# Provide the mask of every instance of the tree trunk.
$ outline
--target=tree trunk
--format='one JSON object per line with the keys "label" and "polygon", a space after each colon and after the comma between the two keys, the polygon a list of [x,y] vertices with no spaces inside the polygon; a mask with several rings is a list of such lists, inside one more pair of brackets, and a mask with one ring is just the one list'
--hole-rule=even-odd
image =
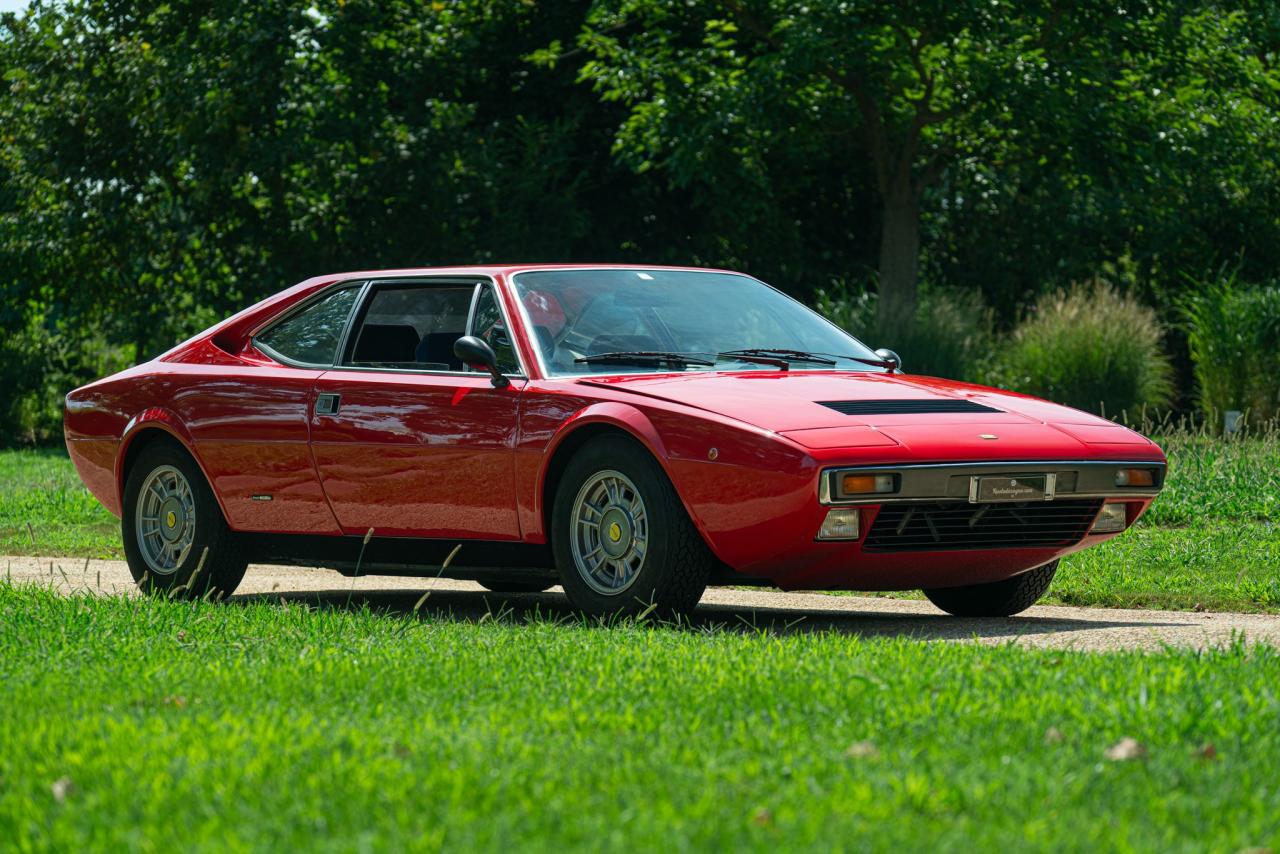
{"label": "tree trunk", "polygon": [[[920,240],[920,215],[917,195],[909,180],[896,182],[883,197],[882,228],[879,267],[879,290],[878,325],[882,333],[892,333],[913,319],[917,303],[917,281]],[[883,346],[892,346],[891,341]]]}

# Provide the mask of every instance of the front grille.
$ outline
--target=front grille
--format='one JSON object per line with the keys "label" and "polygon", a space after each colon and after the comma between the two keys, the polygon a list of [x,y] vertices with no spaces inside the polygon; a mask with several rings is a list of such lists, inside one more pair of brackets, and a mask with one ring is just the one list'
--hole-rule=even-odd
{"label": "front grille", "polygon": [[1002,411],[967,399],[911,399],[895,400],[818,401],[819,404],[846,415],[944,414],[975,413],[993,413]]}
{"label": "front grille", "polygon": [[886,504],[882,507],[866,537],[864,548],[870,551],[917,551],[1062,546],[1074,544],[1084,537],[1101,507],[1101,500],[1065,500],[1059,501],[977,504],[955,502]]}

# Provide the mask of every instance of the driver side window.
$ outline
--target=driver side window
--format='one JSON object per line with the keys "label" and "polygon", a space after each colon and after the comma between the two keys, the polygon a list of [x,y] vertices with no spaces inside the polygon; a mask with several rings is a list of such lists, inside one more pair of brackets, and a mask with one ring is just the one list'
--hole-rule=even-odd
{"label": "driver side window", "polygon": [[474,284],[433,283],[429,284],[393,284],[376,286],[366,301],[349,347],[348,366],[386,370],[461,371],[464,367],[453,352],[453,343],[463,335],[475,288]]}

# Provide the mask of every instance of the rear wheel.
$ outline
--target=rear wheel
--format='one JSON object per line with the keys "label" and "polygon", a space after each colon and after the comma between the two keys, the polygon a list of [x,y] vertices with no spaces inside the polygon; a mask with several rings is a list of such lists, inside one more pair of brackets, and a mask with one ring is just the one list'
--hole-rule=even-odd
{"label": "rear wheel", "polygon": [[247,564],[200,469],[184,448],[171,441],[161,441],[144,448],[126,479],[122,520],[122,532],[126,559],[133,577],[143,591],[192,598],[210,594],[230,595],[243,578]]}
{"label": "rear wheel", "polygon": [[1035,604],[1048,589],[1057,569],[1058,560],[1008,579],[997,582],[948,588],[927,589],[923,591],[933,604],[950,614],[963,617],[1004,617],[1020,613]]}
{"label": "rear wheel", "polygon": [[552,546],[563,587],[574,606],[591,615],[635,615],[650,609],[669,617],[692,610],[703,593],[716,560],[694,526],[661,466],[641,445],[622,436],[605,436],[590,441],[571,459],[558,486],[553,509]]}

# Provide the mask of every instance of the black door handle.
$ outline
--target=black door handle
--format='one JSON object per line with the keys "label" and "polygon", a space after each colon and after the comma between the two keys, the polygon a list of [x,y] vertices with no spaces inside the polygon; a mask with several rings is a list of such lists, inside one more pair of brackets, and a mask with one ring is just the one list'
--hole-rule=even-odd
{"label": "black door handle", "polygon": [[333,415],[337,414],[340,403],[340,395],[335,393],[323,393],[318,395],[315,405],[315,411],[316,415]]}

